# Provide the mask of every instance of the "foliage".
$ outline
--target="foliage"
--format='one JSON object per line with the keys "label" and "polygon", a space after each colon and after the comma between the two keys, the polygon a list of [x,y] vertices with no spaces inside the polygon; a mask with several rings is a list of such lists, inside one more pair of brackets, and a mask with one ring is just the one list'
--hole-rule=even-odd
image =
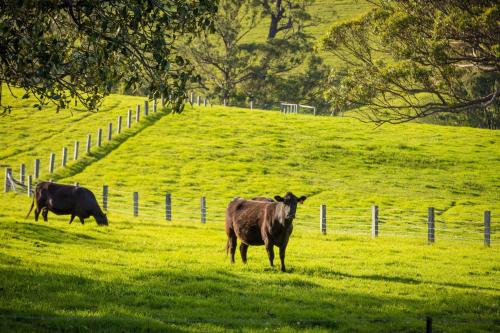
{"label": "foliage", "polygon": [[263,14],[270,19],[269,30],[267,37],[269,39],[277,38],[278,35],[287,37],[292,35],[297,32],[302,32],[307,25],[306,22],[310,22],[312,18],[307,9],[315,0],[253,0],[255,6],[261,6],[263,10]]}
{"label": "foliage", "polygon": [[[211,27],[213,16],[217,8],[214,0],[201,0],[145,1],[139,0],[127,1],[113,0],[107,1],[93,0],[71,1],[9,1],[0,1],[0,81],[10,86],[22,87],[26,91],[23,98],[33,95],[38,99],[37,107],[50,102],[61,108],[67,108],[73,99],[78,99],[88,110],[96,110],[103,96],[107,95],[117,82],[123,82],[127,89],[142,83],[151,95],[171,95],[176,110],[181,110],[186,84],[192,79],[192,69],[182,53],[178,53],[176,44],[179,35],[185,36]],[[3,110],[9,110],[8,104]]]}
{"label": "foliage", "polygon": [[[217,97],[220,101],[225,100],[237,103],[252,98],[259,93],[260,89],[258,85],[266,80],[288,72],[302,63],[304,52],[310,47],[301,25],[293,23],[295,30],[287,29],[282,30],[272,38],[262,42],[248,40],[247,35],[253,31],[267,15],[272,15],[260,6],[258,1],[224,0],[220,2],[219,9],[215,22],[215,35],[203,34],[197,40],[188,43],[185,48],[202,79],[200,87],[207,91],[210,98]],[[242,85],[253,81],[256,90],[248,91],[241,89]],[[304,15],[297,15],[292,22],[302,22],[309,18]]]}
{"label": "foliage", "polygon": [[250,92],[252,97],[259,102],[254,104],[264,108],[270,109],[277,106],[281,101],[287,101],[316,106],[318,113],[321,110],[328,110],[330,101],[324,98],[323,89],[323,83],[327,81],[330,67],[324,64],[322,59],[318,56],[314,54],[305,55],[303,66],[286,75],[275,75],[266,77],[259,80],[251,80],[242,85],[242,90]]}
{"label": "foliage", "polygon": [[[339,83],[330,85],[328,93],[339,108],[350,105],[365,106],[364,118],[379,123],[399,123],[439,113],[466,114],[472,116],[479,110],[488,114],[487,121],[480,123],[485,127],[499,127],[500,64],[499,59],[500,55],[499,26],[500,8],[497,2],[478,0],[465,2],[458,0],[435,1],[431,0],[419,1],[374,1],[374,10],[361,18],[335,25],[322,41],[323,48],[332,52],[346,63],[345,73]],[[480,88],[466,83],[469,77],[478,78]]]}

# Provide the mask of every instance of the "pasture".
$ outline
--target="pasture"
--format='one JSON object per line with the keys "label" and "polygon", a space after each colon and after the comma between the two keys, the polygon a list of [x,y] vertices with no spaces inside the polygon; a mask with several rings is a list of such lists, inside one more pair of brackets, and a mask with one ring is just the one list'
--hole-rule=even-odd
{"label": "pasture", "polygon": [[[500,185],[500,133],[496,131],[417,124],[375,127],[346,118],[319,117],[215,106],[188,108],[182,115],[170,115],[167,110],[144,119],[102,147],[50,175],[46,170],[49,152],[60,154],[62,146],[72,147],[74,140],[81,140],[144,100],[116,95],[107,99],[99,114],[56,112],[52,110],[34,111],[27,107],[14,109],[14,115],[2,119],[2,167],[11,166],[17,179],[19,163],[27,163],[27,174],[32,172],[33,158],[42,159],[42,180],[51,178],[62,183],[78,182],[94,191],[101,203],[102,185],[109,185],[108,228],[97,227],[92,219],[83,225],[49,213],[49,222],[33,223],[33,216],[24,221],[31,200],[26,194],[2,193],[0,204],[0,331],[162,331],[195,332],[218,331],[386,331],[422,332],[426,316],[432,316],[435,331],[456,332],[496,331],[500,323],[499,303],[500,259],[498,232]],[[236,264],[231,266],[225,252],[226,237],[222,227],[224,208],[233,196],[282,195],[287,191],[309,196],[304,205],[299,207],[287,253],[288,273],[279,273],[279,267],[269,268],[264,247],[249,247],[249,263],[245,267],[237,254]],[[426,244],[426,213],[429,206],[437,208],[436,244]],[[492,247],[482,246],[482,214],[487,208],[492,211]],[[379,239],[370,238],[370,208],[375,204],[380,206],[381,225]],[[319,234],[318,209],[322,203],[328,207],[327,235]],[[164,194],[172,193],[173,221],[164,221]],[[207,197],[207,224],[200,224],[199,199]],[[140,193],[139,216],[133,218],[131,201],[134,190]]]}

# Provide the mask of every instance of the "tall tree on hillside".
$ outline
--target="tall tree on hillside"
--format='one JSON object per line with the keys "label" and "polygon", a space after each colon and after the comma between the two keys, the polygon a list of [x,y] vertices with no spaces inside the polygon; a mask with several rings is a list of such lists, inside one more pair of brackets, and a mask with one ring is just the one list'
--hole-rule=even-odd
{"label": "tall tree on hillside", "polygon": [[[101,1],[97,0],[22,1],[9,0],[0,2],[0,83],[24,88],[27,97],[31,94],[40,100],[39,106],[52,101],[58,108],[66,108],[72,100],[77,99],[90,110],[96,110],[103,96],[109,93],[116,83],[123,82],[128,88],[139,84],[146,85],[150,94],[164,94],[173,96],[175,110],[181,110],[185,87],[192,77],[192,69],[182,53],[177,52],[177,40],[179,35],[185,36],[211,27],[213,17],[217,9],[216,0],[172,0],[168,1],[116,0]],[[9,106],[4,106],[4,111],[9,110]]]}
{"label": "tall tree on hillside", "polygon": [[491,127],[500,126],[499,98],[500,92],[500,6],[496,1],[476,0],[465,1],[459,0],[410,0],[373,0],[374,9],[362,18],[334,26],[323,40],[323,47],[344,61],[346,65],[341,71],[333,74],[339,83],[329,85],[329,95],[339,108],[348,105],[360,106],[365,119],[379,123],[399,123],[436,114],[481,114],[485,117],[481,125]]}
{"label": "tall tree on hillside", "polygon": [[298,32],[303,31],[305,22],[311,19],[310,14],[306,11],[308,5],[312,4],[314,0],[255,0],[255,3],[263,8],[264,13],[270,20],[269,29],[267,38],[272,39],[276,37],[278,33],[287,34],[290,32]]}
{"label": "tall tree on hillside", "polygon": [[[253,0],[220,0],[219,9],[214,25],[215,34],[204,34],[194,41],[186,44],[185,49],[201,78],[201,87],[209,92],[209,96],[229,100],[241,100],[255,95],[256,91],[242,91],[238,89],[250,81],[266,82],[266,78],[288,72],[299,65],[303,60],[303,53],[309,46],[307,39],[299,28],[287,32],[270,39],[263,39],[255,38],[255,28],[267,17],[266,9],[261,5],[261,1]],[[254,33],[250,40],[249,33]],[[253,85],[256,89],[260,87]]]}

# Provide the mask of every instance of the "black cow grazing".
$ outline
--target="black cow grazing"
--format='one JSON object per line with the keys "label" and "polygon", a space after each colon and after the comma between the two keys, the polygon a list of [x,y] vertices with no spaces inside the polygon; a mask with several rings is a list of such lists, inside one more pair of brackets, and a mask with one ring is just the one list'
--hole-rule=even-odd
{"label": "black cow grazing", "polygon": [[65,185],[48,182],[40,182],[36,187],[32,204],[26,218],[29,216],[35,205],[35,221],[38,221],[39,214],[42,213],[44,221],[47,221],[48,210],[58,215],[71,215],[69,223],[71,224],[76,215],[83,225],[85,219],[91,216],[94,217],[98,225],[108,225],[107,217],[100,208],[93,193],[89,190],[83,187],[79,187],[70,185]]}
{"label": "black cow grazing", "polygon": [[293,229],[292,223],[296,213],[297,203],[303,203],[306,199],[305,195],[298,198],[289,192],[283,197],[275,196],[275,202],[271,199],[263,197],[257,197],[252,200],[248,200],[241,198],[234,198],[229,204],[226,211],[226,220],[225,227],[228,238],[227,247],[231,255],[231,263],[234,263],[234,259],[237,243],[237,237],[241,240],[240,248],[240,252],[243,262],[246,263],[247,259],[247,251],[249,245],[265,245],[268,254],[270,265],[273,266],[274,256],[274,246],[279,247],[279,251],[281,263],[281,271],[286,271],[284,260],[286,248]]}

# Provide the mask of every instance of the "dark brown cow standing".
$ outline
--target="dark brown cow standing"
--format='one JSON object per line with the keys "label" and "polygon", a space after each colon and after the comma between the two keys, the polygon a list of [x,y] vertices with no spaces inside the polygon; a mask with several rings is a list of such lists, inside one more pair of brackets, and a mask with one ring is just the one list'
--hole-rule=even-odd
{"label": "dark brown cow standing", "polygon": [[226,211],[226,220],[225,227],[228,238],[227,244],[227,248],[230,252],[232,264],[234,260],[238,237],[241,241],[240,248],[240,252],[243,262],[246,263],[247,259],[247,251],[249,245],[265,245],[268,254],[270,265],[273,266],[274,256],[274,246],[279,247],[279,251],[282,271],[286,270],[284,261],[286,248],[293,229],[292,223],[295,216],[297,205],[299,203],[303,203],[306,198],[305,196],[298,198],[289,191],[285,197],[275,196],[275,202],[271,199],[263,197],[256,197],[251,200],[247,200],[243,198],[234,198],[229,204]]}
{"label": "dark brown cow standing", "polygon": [[83,187],[79,187],[70,185],[65,185],[48,182],[40,182],[36,187],[32,204],[30,209],[26,217],[27,218],[35,205],[35,221],[37,221],[41,211],[44,221],[47,221],[48,210],[58,215],[71,215],[69,223],[71,224],[76,215],[83,225],[85,219],[91,216],[94,217],[98,225],[108,225],[107,217],[100,208],[93,193],[89,190]]}

